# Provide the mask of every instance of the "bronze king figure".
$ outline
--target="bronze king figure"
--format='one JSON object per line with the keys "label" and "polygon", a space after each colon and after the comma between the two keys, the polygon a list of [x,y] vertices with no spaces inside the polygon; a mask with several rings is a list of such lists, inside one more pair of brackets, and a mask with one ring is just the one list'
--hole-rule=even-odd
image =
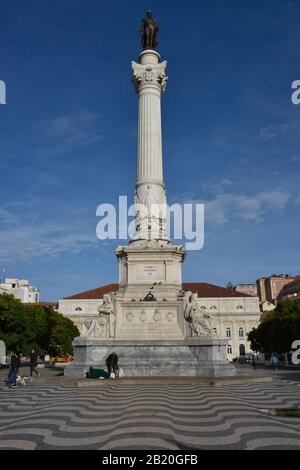
{"label": "bronze king figure", "polygon": [[150,9],[147,13],[147,17],[142,20],[142,22],[140,32],[141,36],[142,46],[144,50],[149,49],[154,49],[157,47],[158,41],[158,34],[159,30],[157,21],[152,17],[152,12]]}

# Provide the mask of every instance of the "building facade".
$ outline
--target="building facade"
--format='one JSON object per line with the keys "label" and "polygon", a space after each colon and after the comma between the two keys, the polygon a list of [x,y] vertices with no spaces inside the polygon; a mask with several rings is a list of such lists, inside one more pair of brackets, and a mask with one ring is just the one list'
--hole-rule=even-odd
{"label": "building facade", "polygon": [[299,300],[300,298],[300,276],[297,276],[293,281],[285,285],[282,290],[280,296],[280,300]]}
{"label": "building facade", "polygon": [[248,283],[250,284],[237,284],[233,289],[238,292],[240,292],[246,294],[250,296],[257,296],[257,285],[252,283]]}
{"label": "building facade", "polygon": [[[186,292],[190,291],[198,294],[198,303],[201,309],[213,316],[212,325],[215,333],[223,338],[227,339],[227,356],[229,361],[241,355],[251,353],[250,344],[247,340],[247,334],[254,328],[258,326],[261,316],[258,297],[255,297],[232,290],[206,283],[183,283],[183,288]],[[72,320],[82,334],[85,324],[99,317],[98,309],[103,303],[103,296],[118,289],[118,284],[111,284],[96,289],[80,293],[64,299],[60,300],[58,310],[64,316]]]}
{"label": "building facade", "polygon": [[36,288],[31,286],[28,280],[17,279],[13,278],[6,278],[3,283],[0,284],[0,295],[3,294],[13,295],[17,299],[18,299],[23,303],[39,303],[39,290]]}
{"label": "building facade", "polygon": [[268,302],[275,304],[281,299],[281,294],[284,287],[295,280],[294,276],[279,274],[280,275],[274,274],[268,277],[264,277],[257,280],[257,289],[259,298],[261,303]]}

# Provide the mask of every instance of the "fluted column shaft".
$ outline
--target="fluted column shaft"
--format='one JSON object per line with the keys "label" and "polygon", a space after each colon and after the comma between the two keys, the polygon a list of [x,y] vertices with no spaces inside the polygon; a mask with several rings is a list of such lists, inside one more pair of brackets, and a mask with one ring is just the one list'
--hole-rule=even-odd
{"label": "fluted column shaft", "polygon": [[145,210],[138,208],[136,212],[136,230],[135,239],[167,239],[165,215],[156,211],[150,214],[150,208],[158,205],[161,206],[166,205],[166,199],[163,176],[162,140],[161,117],[161,94],[165,90],[167,79],[165,71],[168,62],[160,62],[160,55],[155,51],[147,50],[140,53],[140,63],[133,62],[132,65],[134,73],[133,79],[139,98],[138,141],[137,170],[137,179],[135,201],[137,206],[144,205]]}
{"label": "fluted column shaft", "polygon": [[142,88],[139,94],[139,112],[138,135],[138,148],[137,171],[137,182],[140,183],[153,181],[163,183],[162,143],[161,120],[161,105],[160,101],[161,95],[160,91],[155,87]]}

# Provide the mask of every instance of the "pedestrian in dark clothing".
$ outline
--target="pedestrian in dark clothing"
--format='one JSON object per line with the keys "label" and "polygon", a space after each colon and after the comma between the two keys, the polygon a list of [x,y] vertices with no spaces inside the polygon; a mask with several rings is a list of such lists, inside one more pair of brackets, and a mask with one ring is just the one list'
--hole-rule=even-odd
{"label": "pedestrian in dark clothing", "polygon": [[252,355],[252,365],[254,370],[256,370],[256,359],[255,355]]}
{"label": "pedestrian in dark clothing", "polygon": [[272,356],[271,361],[272,366],[274,370],[278,370],[278,365],[279,361],[277,357],[276,356]]}
{"label": "pedestrian in dark clothing", "polygon": [[33,375],[33,371],[39,377],[40,375],[36,369],[38,361],[38,356],[33,348],[31,355],[30,356],[30,377],[34,376]]}
{"label": "pedestrian in dark clothing", "polygon": [[106,360],[106,365],[108,369],[108,371],[109,377],[113,371],[115,378],[118,377],[118,357],[116,353],[111,353]]}
{"label": "pedestrian in dark clothing", "polygon": [[16,385],[16,381],[20,366],[20,359],[18,355],[13,351],[11,354],[10,370],[8,376],[9,384],[11,387],[15,387]]}

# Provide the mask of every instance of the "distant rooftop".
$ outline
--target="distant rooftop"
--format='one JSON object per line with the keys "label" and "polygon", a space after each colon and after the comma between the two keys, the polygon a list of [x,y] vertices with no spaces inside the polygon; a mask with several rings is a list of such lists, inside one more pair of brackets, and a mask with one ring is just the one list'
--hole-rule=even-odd
{"label": "distant rooftop", "polygon": [[[233,290],[207,283],[183,283],[183,289],[186,291],[192,291],[193,293],[197,293],[200,298],[213,298],[217,297],[224,298],[241,298],[245,297],[250,298],[252,296]],[[118,290],[119,286],[118,284],[108,284],[110,285],[103,286],[90,290],[78,293],[73,295],[69,297],[64,298],[63,300],[85,300],[102,299],[105,294],[116,291]]]}

